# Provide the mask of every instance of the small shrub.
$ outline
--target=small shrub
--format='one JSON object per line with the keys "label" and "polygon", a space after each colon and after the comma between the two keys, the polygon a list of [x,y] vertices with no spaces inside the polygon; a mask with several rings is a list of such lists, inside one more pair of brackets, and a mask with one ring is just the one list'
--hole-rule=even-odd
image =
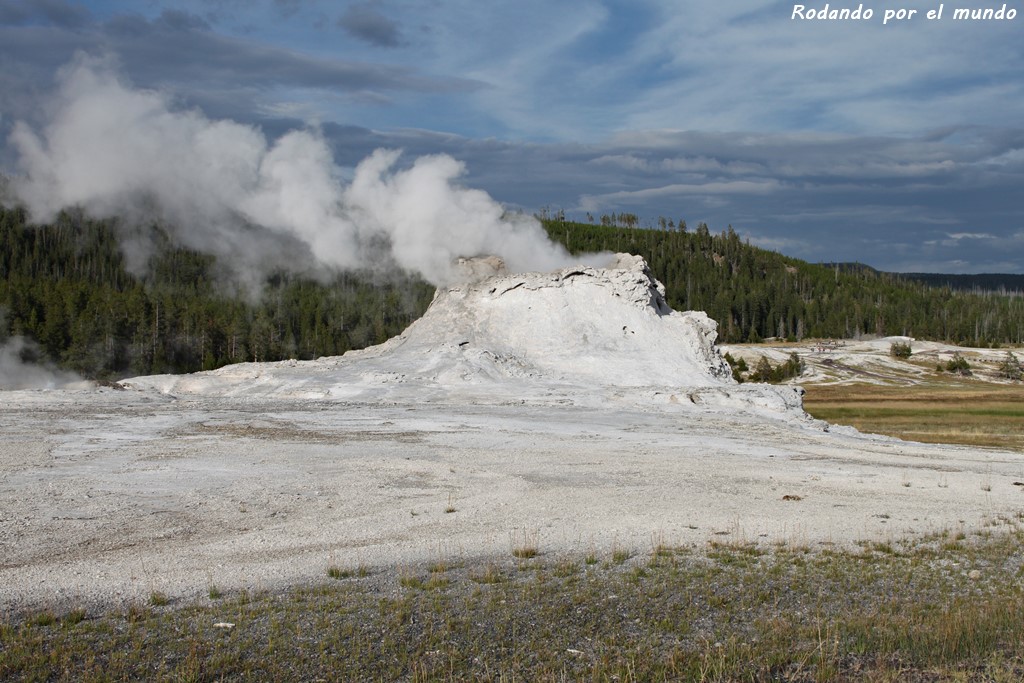
{"label": "small shrub", "polygon": [[787,360],[778,366],[772,366],[767,357],[761,356],[754,370],[748,377],[749,381],[772,383],[778,383],[801,375],[805,368],[805,364],[796,352],[792,352]]}
{"label": "small shrub", "polygon": [[723,357],[725,361],[730,365],[733,379],[739,383],[743,383],[745,381],[744,374],[750,370],[746,362],[742,357],[738,359],[732,357],[730,353],[726,353]]}
{"label": "small shrub", "polygon": [[1002,378],[1014,381],[1020,381],[1024,375],[1020,361],[1017,358],[1012,352],[1008,351],[1005,358],[999,367],[999,373]]}
{"label": "small shrub", "polygon": [[912,353],[911,343],[896,342],[891,344],[890,349],[890,356],[899,359],[905,359],[911,357]]}
{"label": "small shrub", "polygon": [[805,371],[805,364],[796,352],[792,352],[786,362],[776,368],[773,374],[773,381],[780,382],[792,378],[798,377]]}
{"label": "small shrub", "polygon": [[946,363],[944,369],[949,372],[965,376],[971,375],[971,367],[968,362],[959,352],[955,352],[951,360]]}
{"label": "small shrub", "polygon": [[772,381],[773,373],[774,369],[767,357],[762,356],[758,361],[748,379],[755,382],[768,382]]}

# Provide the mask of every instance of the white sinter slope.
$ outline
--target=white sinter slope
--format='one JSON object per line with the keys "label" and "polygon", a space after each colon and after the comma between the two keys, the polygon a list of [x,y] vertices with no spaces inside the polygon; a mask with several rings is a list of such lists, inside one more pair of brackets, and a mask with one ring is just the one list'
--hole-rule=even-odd
{"label": "white sinter slope", "polygon": [[738,386],[714,344],[718,325],[703,312],[675,312],[666,304],[663,285],[655,280],[642,257],[619,253],[607,268],[575,267],[547,273],[507,274],[501,261],[493,257],[463,261],[469,282],[440,289],[423,317],[398,336],[380,345],[337,357],[304,362],[245,363],[195,375],[135,378],[124,384],[175,394],[341,398],[365,400],[409,399],[483,402],[528,401],[566,401],[582,405],[611,399],[657,405],[709,405],[742,409],[758,408],[802,418],[800,392],[796,387]]}

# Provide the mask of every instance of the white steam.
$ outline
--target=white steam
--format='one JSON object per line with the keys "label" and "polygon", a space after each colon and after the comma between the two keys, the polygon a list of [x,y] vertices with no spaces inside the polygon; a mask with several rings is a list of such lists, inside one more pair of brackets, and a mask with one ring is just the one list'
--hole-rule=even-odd
{"label": "white steam", "polygon": [[86,384],[85,380],[74,373],[61,370],[46,362],[33,362],[25,360],[25,356],[37,356],[38,352],[32,341],[19,336],[14,336],[0,343],[0,390],[50,389],[69,388]]}
{"label": "white steam", "polygon": [[[231,121],[214,121],[197,111],[176,111],[163,93],[128,88],[108,63],[81,56],[58,73],[59,88],[47,110],[47,123],[39,133],[23,122],[16,123],[10,139],[20,155],[21,176],[13,181],[15,191],[37,222],[49,222],[62,207],[79,206],[95,217],[120,217],[131,221],[159,219],[185,246],[219,255],[239,270],[259,273],[269,267],[350,269],[372,267],[388,259],[440,286],[459,278],[452,264],[457,257],[496,254],[513,270],[549,270],[569,265],[575,260],[560,246],[551,242],[536,219],[524,216],[509,217],[488,194],[456,184],[464,165],[446,155],[420,157],[409,168],[396,168],[400,152],[379,149],[357,166],[350,183],[345,183],[324,139],[313,130],[294,131],[270,142],[259,129]],[[285,249],[297,241],[308,249]],[[296,258],[313,259],[313,263],[295,263]]]}

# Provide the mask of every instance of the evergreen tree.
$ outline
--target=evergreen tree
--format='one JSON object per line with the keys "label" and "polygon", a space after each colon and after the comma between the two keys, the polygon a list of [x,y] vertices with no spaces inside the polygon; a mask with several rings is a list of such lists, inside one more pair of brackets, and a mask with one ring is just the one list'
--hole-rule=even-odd
{"label": "evergreen tree", "polygon": [[1005,358],[999,367],[999,373],[1004,378],[1013,381],[1020,381],[1024,372],[1018,359],[1013,353],[1008,351]]}

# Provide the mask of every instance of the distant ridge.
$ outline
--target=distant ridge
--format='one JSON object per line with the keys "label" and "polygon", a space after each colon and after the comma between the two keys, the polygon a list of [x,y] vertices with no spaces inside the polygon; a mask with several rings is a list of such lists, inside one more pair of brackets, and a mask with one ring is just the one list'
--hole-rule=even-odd
{"label": "distant ridge", "polygon": [[955,291],[971,292],[1024,293],[1024,274],[1000,273],[958,274],[880,271],[866,264],[858,262],[831,262],[817,264],[822,266],[852,273],[867,272],[877,275],[888,275],[899,279],[914,281],[933,287],[946,287]]}
{"label": "distant ridge", "polygon": [[893,273],[898,277],[921,282],[930,286],[945,287],[959,291],[977,291],[1007,293],[1024,293],[1024,274],[1002,274],[998,273],[966,274],[905,273]]}
{"label": "distant ridge", "polygon": [[877,275],[881,274],[885,271],[880,271],[866,264],[858,262],[820,262],[814,265],[817,265],[832,269],[838,269],[842,272],[868,272]]}

